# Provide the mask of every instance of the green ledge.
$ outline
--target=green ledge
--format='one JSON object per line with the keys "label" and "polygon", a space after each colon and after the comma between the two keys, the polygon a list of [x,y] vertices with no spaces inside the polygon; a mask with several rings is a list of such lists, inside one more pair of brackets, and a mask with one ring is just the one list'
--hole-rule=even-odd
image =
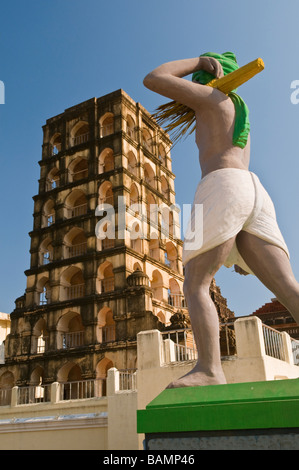
{"label": "green ledge", "polygon": [[153,433],[183,432],[202,431],[259,429],[284,428],[299,428],[299,379],[288,379],[286,380],[218,385],[199,387],[190,387],[165,390],[146,406],[146,410],[137,410],[137,432],[146,434]]}

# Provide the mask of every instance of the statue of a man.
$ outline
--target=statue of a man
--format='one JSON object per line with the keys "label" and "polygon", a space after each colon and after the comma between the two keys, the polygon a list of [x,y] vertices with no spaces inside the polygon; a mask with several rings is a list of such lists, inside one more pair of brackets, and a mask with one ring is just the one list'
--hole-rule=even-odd
{"label": "statue of a man", "polygon": [[[208,76],[212,78],[219,78],[238,67],[234,54],[230,53],[219,54],[207,53],[199,57],[168,62],[156,68],[145,77],[144,84],[149,89],[186,106],[194,111],[196,119],[196,141],[199,151],[199,158],[202,176],[197,188],[192,209],[190,225],[185,234],[183,261],[185,268],[184,290],[199,357],[197,364],[188,374],[171,383],[168,387],[176,387],[220,384],[227,383],[221,365],[219,341],[219,324],[217,312],[209,294],[209,287],[214,276],[222,265],[228,266],[237,265],[237,271],[255,274],[261,281],[291,313],[295,320],[299,324],[299,285],[294,277],[289,260],[288,250],[277,224],[274,206],[269,196],[256,175],[249,171],[250,147],[248,108],[240,97],[234,93],[226,95],[219,90],[206,85]],[[186,242],[191,235],[192,221],[196,223],[196,208],[199,203],[203,208],[203,242],[191,249],[186,249]],[[182,78],[193,73],[192,81]]]}

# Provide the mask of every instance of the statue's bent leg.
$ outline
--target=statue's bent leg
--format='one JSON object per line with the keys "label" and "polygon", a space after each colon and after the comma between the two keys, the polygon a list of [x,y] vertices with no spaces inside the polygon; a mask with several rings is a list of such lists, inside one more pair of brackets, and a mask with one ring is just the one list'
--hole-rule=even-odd
{"label": "statue's bent leg", "polygon": [[195,341],[198,353],[198,361],[195,367],[189,373],[168,385],[168,388],[191,386],[207,385],[227,383],[222,369],[221,362],[219,338],[219,323],[218,314],[209,292],[211,282],[215,274],[225,261],[232,248],[235,238],[233,238],[213,249],[190,260],[185,267],[184,293],[186,298],[193,331]]}
{"label": "statue's bent leg", "polygon": [[299,323],[299,285],[294,276],[289,259],[285,252],[280,248],[269,243],[249,233],[243,231],[238,234],[236,241],[238,249],[244,260],[258,278],[276,297],[287,309],[291,314],[297,323]]}

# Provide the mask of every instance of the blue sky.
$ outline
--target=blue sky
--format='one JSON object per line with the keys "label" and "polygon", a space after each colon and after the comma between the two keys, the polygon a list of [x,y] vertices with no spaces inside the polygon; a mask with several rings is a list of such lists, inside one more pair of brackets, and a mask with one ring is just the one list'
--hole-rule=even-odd
{"label": "blue sky", "polygon": [[[69,107],[93,97],[99,97],[122,87],[133,99],[151,111],[166,100],[144,88],[142,81],[146,73],[163,62],[197,56],[206,51],[235,51],[240,65],[262,56],[266,70],[238,90],[250,109],[252,151],[250,169],[258,175],[275,203],[279,224],[289,248],[294,273],[299,280],[299,260],[298,241],[299,161],[298,140],[299,106],[291,103],[291,82],[299,79],[298,0],[253,0],[249,2],[233,0],[208,2],[197,0],[152,0],[148,2],[140,0],[84,0],[2,0],[0,14],[0,79],[5,85],[5,104],[0,106],[0,154],[2,177],[0,204],[2,220],[0,236],[0,311],[10,313],[14,307],[14,300],[24,293],[26,285],[25,271],[30,265],[30,239],[28,234],[33,228],[33,196],[38,192],[39,162],[41,158],[42,126],[48,118],[60,113]],[[274,296],[253,276],[241,277],[230,269],[222,268],[215,278],[230,307],[237,316],[250,314]],[[197,183],[201,177],[196,146],[192,136],[172,149],[173,170],[176,175],[176,200],[179,205],[192,203]]]}

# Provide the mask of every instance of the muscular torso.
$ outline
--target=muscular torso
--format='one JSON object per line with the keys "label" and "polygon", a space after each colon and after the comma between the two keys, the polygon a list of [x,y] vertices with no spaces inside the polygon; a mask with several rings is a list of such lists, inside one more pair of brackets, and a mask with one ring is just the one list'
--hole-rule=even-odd
{"label": "muscular torso", "polygon": [[196,141],[199,151],[199,160],[202,172],[202,177],[213,171],[223,168],[236,168],[248,170],[250,157],[250,140],[249,138],[246,146],[243,150],[239,147],[233,146],[232,142],[234,126],[235,111],[233,103],[229,97],[225,97],[220,106],[201,106],[196,112]]}

